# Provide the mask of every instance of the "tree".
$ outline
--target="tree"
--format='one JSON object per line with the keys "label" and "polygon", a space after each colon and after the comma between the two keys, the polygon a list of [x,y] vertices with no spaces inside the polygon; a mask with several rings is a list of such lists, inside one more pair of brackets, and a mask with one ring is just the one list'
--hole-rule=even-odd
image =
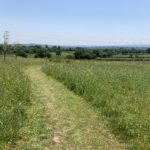
{"label": "tree", "polygon": [[28,57],[27,53],[25,51],[21,50],[19,51],[18,51],[16,55],[22,57],[26,58],[27,57]]}
{"label": "tree", "polygon": [[146,51],[147,54],[150,54],[150,48],[147,48]]}
{"label": "tree", "polygon": [[15,42],[13,46],[14,50],[14,53],[16,57],[17,60],[17,58],[18,54],[17,56],[18,50],[18,46],[20,45],[16,43]]}
{"label": "tree", "polygon": [[115,52],[114,53],[114,49],[104,49],[104,51],[103,51],[106,55],[106,57],[112,57],[113,56]]}
{"label": "tree", "polygon": [[131,58],[133,58],[133,54],[132,53],[128,56]]}
{"label": "tree", "polygon": [[52,56],[50,52],[46,52],[45,58],[46,57],[47,58],[51,58]]}
{"label": "tree", "polygon": [[3,50],[3,46],[1,44],[0,46],[0,54],[2,54]]}
{"label": "tree", "polygon": [[18,56],[23,57],[27,58],[26,57],[28,56],[26,52],[26,47],[22,45],[18,44],[14,44],[14,52],[17,59]]}
{"label": "tree", "polygon": [[100,54],[99,50],[94,50],[93,53],[97,56],[95,57],[99,57],[99,52]]}
{"label": "tree", "polygon": [[62,52],[61,50],[56,50],[56,54],[57,56],[61,56]]}
{"label": "tree", "polygon": [[8,40],[9,38],[8,31],[5,31],[4,34],[3,38],[4,38],[3,51],[4,61],[6,59],[6,55],[8,48]]}
{"label": "tree", "polygon": [[92,52],[94,51],[87,50],[80,48],[79,48],[75,51],[74,56],[76,59],[95,59],[96,58],[96,54],[94,53]]}
{"label": "tree", "polygon": [[57,56],[61,56],[62,52],[61,47],[59,46],[53,46],[52,49],[53,52],[55,52]]}
{"label": "tree", "polygon": [[35,58],[44,58],[45,56],[45,50],[43,49],[39,49],[36,51]]}
{"label": "tree", "polygon": [[37,49],[35,56],[35,58],[51,58],[51,53],[45,48],[40,48],[42,49]]}
{"label": "tree", "polygon": [[53,46],[51,49],[51,51],[56,52],[57,50],[57,46]]}

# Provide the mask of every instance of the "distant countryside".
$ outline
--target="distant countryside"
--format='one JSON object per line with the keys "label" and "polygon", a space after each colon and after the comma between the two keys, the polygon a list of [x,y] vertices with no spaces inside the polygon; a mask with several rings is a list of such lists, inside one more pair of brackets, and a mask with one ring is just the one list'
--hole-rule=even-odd
{"label": "distant countryside", "polygon": [[[103,60],[108,61],[106,60],[115,61],[149,61],[150,59],[150,48],[146,47],[100,47],[68,47],[41,45],[26,45],[18,44],[14,44],[12,45],[8,45],[7,54],[13,56],[14,56],[17,58],[18,56],[26,58],[28,57],[31,58],[48,58],[49,60],[54,59],[71,59],[90,60]],[[4,46],[0,45],[0,52],[2,58],[3,52],[3,47]]]}

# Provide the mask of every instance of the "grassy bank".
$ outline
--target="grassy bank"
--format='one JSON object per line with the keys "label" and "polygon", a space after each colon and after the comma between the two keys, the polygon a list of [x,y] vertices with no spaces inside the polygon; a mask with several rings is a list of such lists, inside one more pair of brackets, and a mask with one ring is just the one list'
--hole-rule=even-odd
{"label": "grassy bank", "polygon": [[30,103],[30,83],[27,77],[24,76],[20,66],[11,62],[5,62],[5,63],[1,61],[0,64],[0,149],[10,149],[15,146],[16,141],[20,138],[20,134],[19,130],[23,125],[27,117],[26,112],[27,108]]}
{"label": "grassy bank", "polygon": [[109,126],[115,134],[120,136],[127,144],[129,149],[143,149],[148,150],[150,147],[150,115],[149,111],[150,103],[150,75],[150,64],[142,62],[80,62],[75,63],[71,62],[69,63],[54,63],[48,64],[43,67],[43,70],[45,73],[54,77],[58,80],[64,83],[68,88],[72,90],[79,95],[83,96],[90,103],[103,114],[107,120]]}

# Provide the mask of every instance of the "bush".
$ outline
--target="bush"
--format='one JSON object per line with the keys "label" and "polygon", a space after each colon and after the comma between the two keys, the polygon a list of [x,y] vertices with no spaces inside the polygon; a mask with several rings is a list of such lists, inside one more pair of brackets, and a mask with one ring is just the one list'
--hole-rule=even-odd
{"label": "bush", "polygon": [[108,58],[113,56],[114,54],[115,53],[111,50],[107,50],[107,49],[103,51],[102,50],[99,54],[99,57],[104,58]]}
{"label": "bush", "polygon": [[3,47],[4,46],[0,45],[0,54],[4,53],[3,52]]}
{"label": "bush", "polygon": [[27,58],[28,56],[26,52],[22,50],[18,51],[14,54],[17,56],[18,56],[22,57]]}
{"label": "bush", "polygon": [[39,49],[36,51],[35,58],[44,58],[45,56],[45,51],[43,49]]}
{"label": "bush", "polygon": [[74,54],[75,58],[78,59],[95,59],[96,58],[96,54],[94,53],[93,52],[93,51],[81,49],[82,50],[76,50]]}
{"label": "bush", "polygon": [[45,57],[50,58],[52,57],[51,53],[49,52],[48,51],[45,55]]}
{"label": "bush", "polygon": [[61,56],[62,52],[61,50],[56,50],[56,54],[57,56]]}
{"label": "bush", "polygon": [[147,48],[146,51],[147,54],[150,54],[150,48]]}
{"label": "bush", "polygon": [[101,56],[100,55],[100,51],[98,50],[94,50],[93,52],[96,56],[97,57]]}
{"label": "bush", "polygon": [[36,51],[35,58],[51,58],[51,53],[47,51],[47,50],[43,48],[44,49],[39,49]]}
{"label": "bush", "polygon": [[67,55],[66,58],[69,59],[73,59],[76,58],[72,55]]}

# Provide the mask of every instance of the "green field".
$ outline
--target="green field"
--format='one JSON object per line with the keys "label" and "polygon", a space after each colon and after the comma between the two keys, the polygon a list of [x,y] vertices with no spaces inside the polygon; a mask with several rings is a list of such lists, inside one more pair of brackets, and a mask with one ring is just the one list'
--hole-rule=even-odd
{"label": "green field", "polygon": [[[132,57],[128,54],[125,55],[119,54],[112,56],[115,58],[129,58]],[[139,54],[137,55],[140,59],[141,57],[144,58],[149,58],[150,56],[150,54]],[[136,57],[135,54],[133,57],[137,58]]]}
{"label": "green field", "polygon": [[19,139],[20,135],[19,129],[22,127],[27,117],[26,113],[26,109],[30,103],[30,96],[31,92],[30,83],[28,79],[23,73],[21,68],[19,64],[18,65],[13,63],[13,64],[8,61],[9,62],[0,62],[0,149],[9,149],[9,148],[14,146],[16,140]]}
{"label": "green field", "polygon": [[[45,114],[45,104],[35,97],[34,92],[31,86],[31,82],[28,76],[25,71],[28,66],[34,66],[44,64],[47,60],[27,58],[29,59],[18,58],[17,61],[15,57],[7,56],[6,61],[0,58],[0,150],[33,149],[34,149],[36,144],[41,140],[45,138],[42,137],[47,135],[45,133],[49,134],[48,129],[46,128],[47,118],[47,114]],[[50,128],[51,124],[49,124],[48,128]],[[38,149],[40,148],[38,145]]]}
{"label": "green field", "polygon": [[69,89],[74,91],[77,94],[84,97],[88,102],[93,105],[93,108],[102,114],[106,120],[106,124],[110,127],[112,131],[127,143],[129,149],[140,149],[148,150],[150,147],[150,92],[150,64],[145,62],[97,62],[84,62],[76,61],[78,62],[58,63],[49,63],[43,67],[43,71],[48,75],[50,75],[65,84]]}
{"label": "green field", "polygon": [[19,58],[7,57],[6,61],[0,60],[0,144],[0,149],[4,150],[27,149],[67,149],[104,149],[108,150],[111,149],[115,150],[118,149],[149,150],[150,146],[150,85],[150,62],[145,62],[135,61],[130,62],[108,61],[87,61],[56,59],[49,61],[47,59]]}

